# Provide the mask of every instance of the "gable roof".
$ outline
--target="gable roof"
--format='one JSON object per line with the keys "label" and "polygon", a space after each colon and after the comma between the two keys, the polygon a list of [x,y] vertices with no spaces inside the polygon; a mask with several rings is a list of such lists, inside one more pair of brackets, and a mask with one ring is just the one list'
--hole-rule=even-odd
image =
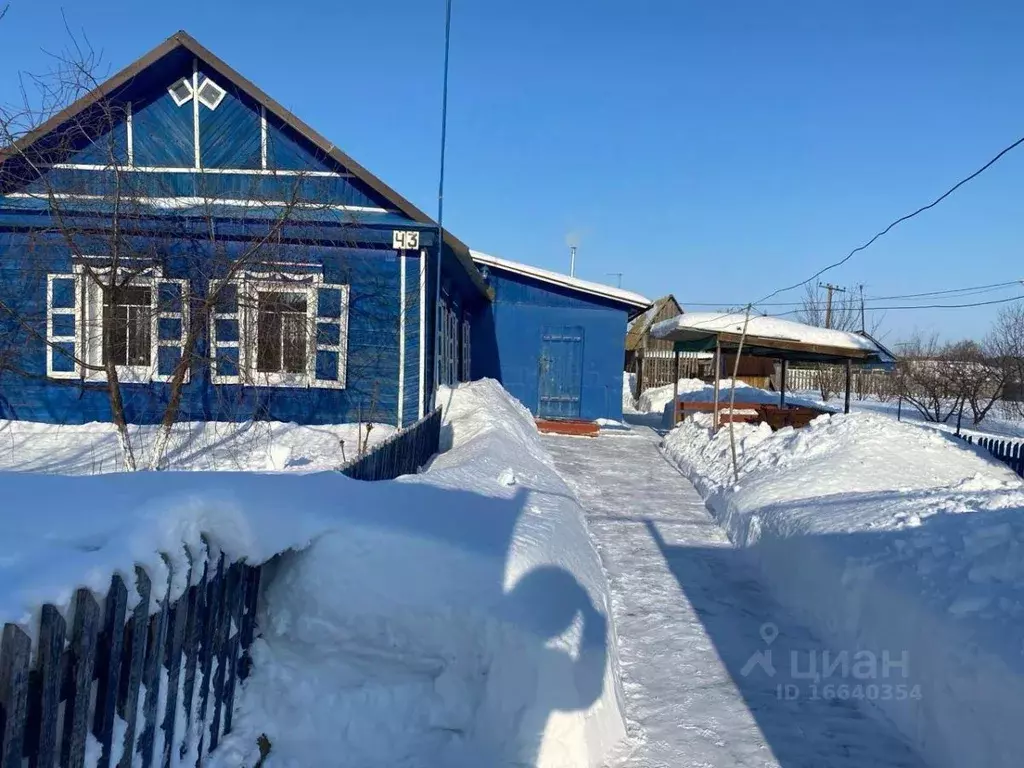
{"label": "gable roof", "polygon": [[615,301],[627,305],[633,309],[645,309],[651,304],[650,300],[640,294],[558,273],[489,255],[475,250],[470,250],[471,257],[476,263],[494,267],[583,293]]}
{"label": "gable roof", "polygon": [[661,319],[669,319],[683,313],[682,309],[673,295],[669,294],[658,299],[644,312],[633,319],[629,324],[627,328],[625,347],[627,351],[636,349],[642,345],[644,339],[655,322]]}
{"label": "gable roof", "polygon": [[[87,94],[22,137],[12,146],[0,149],[0,166],[9,159],[23,153],[33,144],[68,123],[89,108],[101,102],[129,83],[138,74],[178,49],[187,50],[229,80],[241,91],[266,109],[270,113],[395,206],[399,211],[418,223],[437,225],[432,218],[341,150],[334,144],[291,112],[181,29],[156,47],[111,77]],[[474,265],[468,246],[445,229],[442,238],[466,270],[475,286],[488,297],[494,295]]]}

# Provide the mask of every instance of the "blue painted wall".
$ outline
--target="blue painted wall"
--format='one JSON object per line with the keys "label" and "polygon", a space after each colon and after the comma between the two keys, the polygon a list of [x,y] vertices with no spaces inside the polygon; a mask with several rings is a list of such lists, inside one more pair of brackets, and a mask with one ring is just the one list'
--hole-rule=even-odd
{"label": "blue painted wall", "polygon": [[488,283],[495,289],[494,303],[475,316],[473,331],[473,378],[494,377],[536,415],[538,409],[542,337],[545,327],[580,326],[584,332],[581,384],[580,418],[587,420],[600,418],[621,419],[622,362],[628,310],[621,305],[490,266]]}

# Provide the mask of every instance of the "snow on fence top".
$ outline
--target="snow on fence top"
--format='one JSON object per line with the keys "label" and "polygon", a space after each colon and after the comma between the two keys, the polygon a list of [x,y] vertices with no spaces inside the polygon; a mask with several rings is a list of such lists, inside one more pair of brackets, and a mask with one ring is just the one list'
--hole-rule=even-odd
{"label": "snow on fence top", "polygon": [[652,302],[641,294],[602,284],[589,281],[489,255],[472,249],[470,253],[474,262],[534,278],[542,281],[629,304],[641,309],[647,308]]}
{"label": "snow on fence top", "polygon": [[[746,336],[778,341],[834,348],[838,350],[851,350],[861,356],[865,353],[880,355],[885,354],[874,341],[857,333],[817,327],[794,321],[771,316],[751,315],[747,324]],[[709,336],[720,334],[741,335],[746,317],[743,313],[727,313],[703,312],[699,313],[687,313],[655,324],[651,330],[652,335],[659,338],[679,338],[681,334],[695,338],[705,334]]]}

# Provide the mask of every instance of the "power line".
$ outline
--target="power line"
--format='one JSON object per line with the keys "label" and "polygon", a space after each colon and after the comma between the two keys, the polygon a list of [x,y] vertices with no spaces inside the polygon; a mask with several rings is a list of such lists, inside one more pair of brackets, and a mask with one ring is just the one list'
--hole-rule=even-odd
{"label": "power line", "polygon": [[[865,306],[866,311],[914,310],[927,309],[946,309],[965,308],[994,305],[1007,303],[1024,300],[1024,295],[981,302],[977,302],[957,304],[905,305],[907,306],[883,306],[875,307]],[[804,310],[799,309],[781,313],[773,316],[784,316],[798,314]]]}
{"label": "power line", "polygon": [[800,287],[815,280],[825,273],[847,262],[857,253],[866,249],[898,225],[938,205],[961,187],[976,178],[997,162],[1004,156],[1024,142],[1024,135],[1003,149],[982,166],[968,176],[962,179],[938,197],[931,202],[893,221],[863,244],[855,248],[840,260],[823,268],[805,280],[790,286],[776,290],[754,303],[759,304],[777,295]]}
{"label": "power line", "polygon": [[[865,301],[880,301],[930,297],[955,294],[963,295],[969,295],[989,293],[1012,286],[1018,286],[1022,284],[1022,280],[1012,280],[1000,283],[977,286],[939,290],[910,294],[865,297]],[[719,308],[725,306],[743,306],[736,302],[693,302],[681,301],[682,306],[698,306]],[[804,307],[805,301],[791,301],[789,302],[759,302],[760,307]]]}

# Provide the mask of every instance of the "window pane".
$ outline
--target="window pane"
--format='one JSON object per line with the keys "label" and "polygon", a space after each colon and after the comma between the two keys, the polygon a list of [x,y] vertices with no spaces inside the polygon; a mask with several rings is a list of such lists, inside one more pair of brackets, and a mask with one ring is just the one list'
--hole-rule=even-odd
{"label": "window pane", "polygon": [[261,372],[281,372],[281,330],[282,324],[279,306],[273,299],[274,294],[260,293],[258,301],[257,339],[257,370]]}
{"label": "window pane", "polygon": [[294,313],[289,313],[284,316],[283,353],[284,370],[289,373],[305,373],[307,355],[306,338],[306,317],[304,311],[302,314]]}
{"label": "window pane", "polygon": [[306,295],[298,293],[262,292],[258,296],[257,346],[257,371],[271,373],[305,373],[308,354],[307,309]]}
{"label": "window pane", "polygon": [[112,361],[116,365],[149,365],[151,360],[151,302],[152,294],[150,288],[129,286],[105,291],[103,319],[107,340],[103,356],[104,362]]}

